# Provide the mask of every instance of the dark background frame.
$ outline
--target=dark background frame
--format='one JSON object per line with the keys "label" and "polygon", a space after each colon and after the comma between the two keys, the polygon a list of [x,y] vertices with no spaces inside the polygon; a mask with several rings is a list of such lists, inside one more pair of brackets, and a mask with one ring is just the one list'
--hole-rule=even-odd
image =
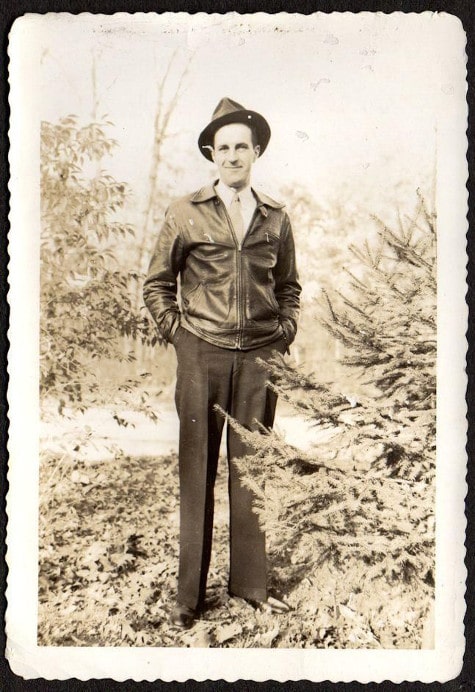
{"label": "dark background frame", "polygon": [[12,673],[5,656],[5,588],[8,574],[5,560],[7,515],[5,504],[8,456],[7,452],[8,428],[6,389],[8,382],[6,367],[8,348],[7,330],[9,317],[7,272],[8,268],[7,236],[8,222],[8,117],[8,34],[15,19],[26,13],[67,12],[74,14],[85,12],[108,14],[119,12],[220,12],[237,11],[243,14],[261,11],[273,14],[281,11],[308,14],[315,12],[376,11],[388,13],[397,11],[410,12],[436,11],[453,14],[460,19],[467,35],[468,101],[469,107],[467,156],[469,167],[468,191],[469,201],[467,246],[468,252],[468,283],[467,302],[469,307],[467,368],[468,376],[467,399],[469,423],[475,419],[474,352],[474,195],[474,146],[474,85],[475,3],[471,0],[320,0],[299,0],[298,4],[277,0],[217,0],[99,0],[3,0],[0,9],[1,36],[0,123],[0,220],[4,232],[0,234],[0,383],[0,445],[2,463],[0,467],[0,645],[0,689],[10,692],[36,690],[51,692],[87,690],[98,692],[111,692],[117,690],[202,690],[206,692],[228,690],[274,692],[306,692],[310,690],[393,690],[416,691],[423,690],[468,692],[475,689],[475,511],[475,470],[471,462],[474,455],[475,436],[473,426],[469,424],[468,439],[468,492],[466,500],[467,529],[466,534],[466,563],[468,571],[466,598],[467,611],[465,619],[466,647],[462,672],[456,679],[443,684],[402,683],[398,685],[387,681],[380,684],[313,682],[306,681],[279,683],[271,680],[260,683],[242,680],[236,683],[217,681],[176,683],[127,681],[121,683],[105,679],[82,682],[78,680],[50,681],[42,679],[26,680]]}

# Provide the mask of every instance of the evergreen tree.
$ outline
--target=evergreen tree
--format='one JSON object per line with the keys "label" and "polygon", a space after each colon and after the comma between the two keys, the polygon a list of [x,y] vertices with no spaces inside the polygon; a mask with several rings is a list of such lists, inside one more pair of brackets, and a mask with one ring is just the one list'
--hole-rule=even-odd
{"label": "evergreen tree", "polygon": [[394,229],[375,219],[379,227],[377,246],[351,247],[356,262],[348,292],[324,292],[317,306],[317,318],[344,347],[343,365],[348,376],[344,387],[319,381],[319,375],[285,364],[276,356],[268,367],[271,375],[269,386],[319,429],[318,443],[308,453],[294,448],[273,431],[250,432],[231,421],[255,451],[239,462],[244,482],[256,491],[256,512],[268,535],[276,565],[279,557],[299,567],[299,574],[314,578],[325,562],[335,569],[347,594],[361,592],[370,594],[376,582],[416,590],[427,611],[433,586],[436,371],[436,220],[419,194],[417,209],[411,218],[400,217],[399,227]]}

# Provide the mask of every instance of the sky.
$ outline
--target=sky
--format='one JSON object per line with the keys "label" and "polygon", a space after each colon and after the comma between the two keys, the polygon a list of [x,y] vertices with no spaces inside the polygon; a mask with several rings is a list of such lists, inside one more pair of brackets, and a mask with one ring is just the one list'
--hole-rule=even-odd
{"label": "sky", "polygon": [[[167,98],[175,93],[181,72],[189,62],[186,86],[169,125],[173,136],[165,148],[166,159],[181,170],[168,181],[178,196],[208,183],[215,169],[200,154],[195,143],[221,97],[227,96],[264,115],[273,129],[269,147],[254,168],[255,185],[275,195],[282,186],[299,184],[310,188],[318,198],[346,189],[357,193],[359,189],[375,200],[394,191],[402,180],[417,187],[433,178],[436,164],[436,135],[440,114],[451,108],[461,86],[451,79],[451,23],[439,22],[440,15],[428,12],[420,14],[341,13],[305,15],[257,15],[117,14],[113,16],[52,14],[31,16],[28,41],[31,89],[36,89],[39,119],[53,122],[72,112],[84,123],[106,114],[115,124],[110,134],[120,143],[107,167],[113,175],[130,183],[141,205],[147,192],[157,87],[172,59]],[[92,66],[94,60],[96,87],[93,91]]]}

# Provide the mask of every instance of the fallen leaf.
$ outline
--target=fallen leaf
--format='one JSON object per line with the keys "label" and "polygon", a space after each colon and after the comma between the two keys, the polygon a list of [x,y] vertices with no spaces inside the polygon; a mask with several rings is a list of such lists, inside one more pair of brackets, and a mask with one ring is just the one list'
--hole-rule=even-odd
{"label": "fallen leaf", "polygon": [[135,557],[133,555],[122,553],[114,553],[110,555],[110,559],[113,564],[120,567],[130,564],[135,561]]}
{"label": "fallen leaf", "polygon": [[122,638],[125,639],[126,637],[133,641],[135,641],[136,637],[136,633],[128,623],[123,623],[121,629]]}
{"label": "fallen leaf", "polygon": [[269,631],[263,633],[256,636],[256,643],[263,647],[271,647],[273,640],[279,635],[280,631],[277,625],[275,628]]}
{"label": "fallen leaf", "polygon": [[362,646],[374,645],[376,646],[380,645],[378,641],[370,630],[359,626],[355,626],[348,634],[348,640],[352,643]]}
{"label": "fallen leaf", "polygon": [[170,564],[169,564],[165,562],[161,562],[154,566],[154,571],[156,576],[163,574],[166,570],[170,568]]}
{"label": "fallen leaf", "polygon": [[94,563],[107,552],[107,545],[99,541],[97,541],[90,545],[87,549],[85,553],[83,562],[86,564]]}
{"label": "fallen leaf", "polygon": [[187,646],[192,647],[208,648],[211,642],[209,632],[205,629],[197,629],[195,626],[194,630],[187,632],[183,635],[181,639],[183,643]]}
{"label": "fallen leaf", "polygon": [[229,623],[231,624],[221,626],[216,629],[215,634],[216,639],[217,643],[223,643],[229,640],[238,635],[242,633],[242,626],[238,623]]}
{"label": "fallen leaf", "polygon": [[88,485],[91,481],[88,475],[79,473],[76,469],[71,473],[70,480],[74,483],[79,483],[84,485]]}
{"label": "fallen leaf", "polygon": [[339,613],[344,617],[350,620],[354,620],[357,619],[358,615],[355,611],[350,608],[349,607],[342,604],[339,604],[338,609],[339,609]]}
{"label": "fallen leaf", "polygon": [[83,569],[80,569],[76,571],[76,575],[80,577],[81,578],[85,578],[90,576],[91,574],[90,570],[87,568]]}

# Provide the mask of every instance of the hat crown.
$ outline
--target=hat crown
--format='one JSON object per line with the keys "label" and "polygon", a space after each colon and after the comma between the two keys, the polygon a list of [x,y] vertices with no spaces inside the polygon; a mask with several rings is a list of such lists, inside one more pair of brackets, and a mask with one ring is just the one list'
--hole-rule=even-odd
{"label": "hat crown", "polygon": [[240,111],[245,111],[246,109],[242,105],[227,97],[221,99],[213,112],[212,121],[216,120],[218,118]]}

